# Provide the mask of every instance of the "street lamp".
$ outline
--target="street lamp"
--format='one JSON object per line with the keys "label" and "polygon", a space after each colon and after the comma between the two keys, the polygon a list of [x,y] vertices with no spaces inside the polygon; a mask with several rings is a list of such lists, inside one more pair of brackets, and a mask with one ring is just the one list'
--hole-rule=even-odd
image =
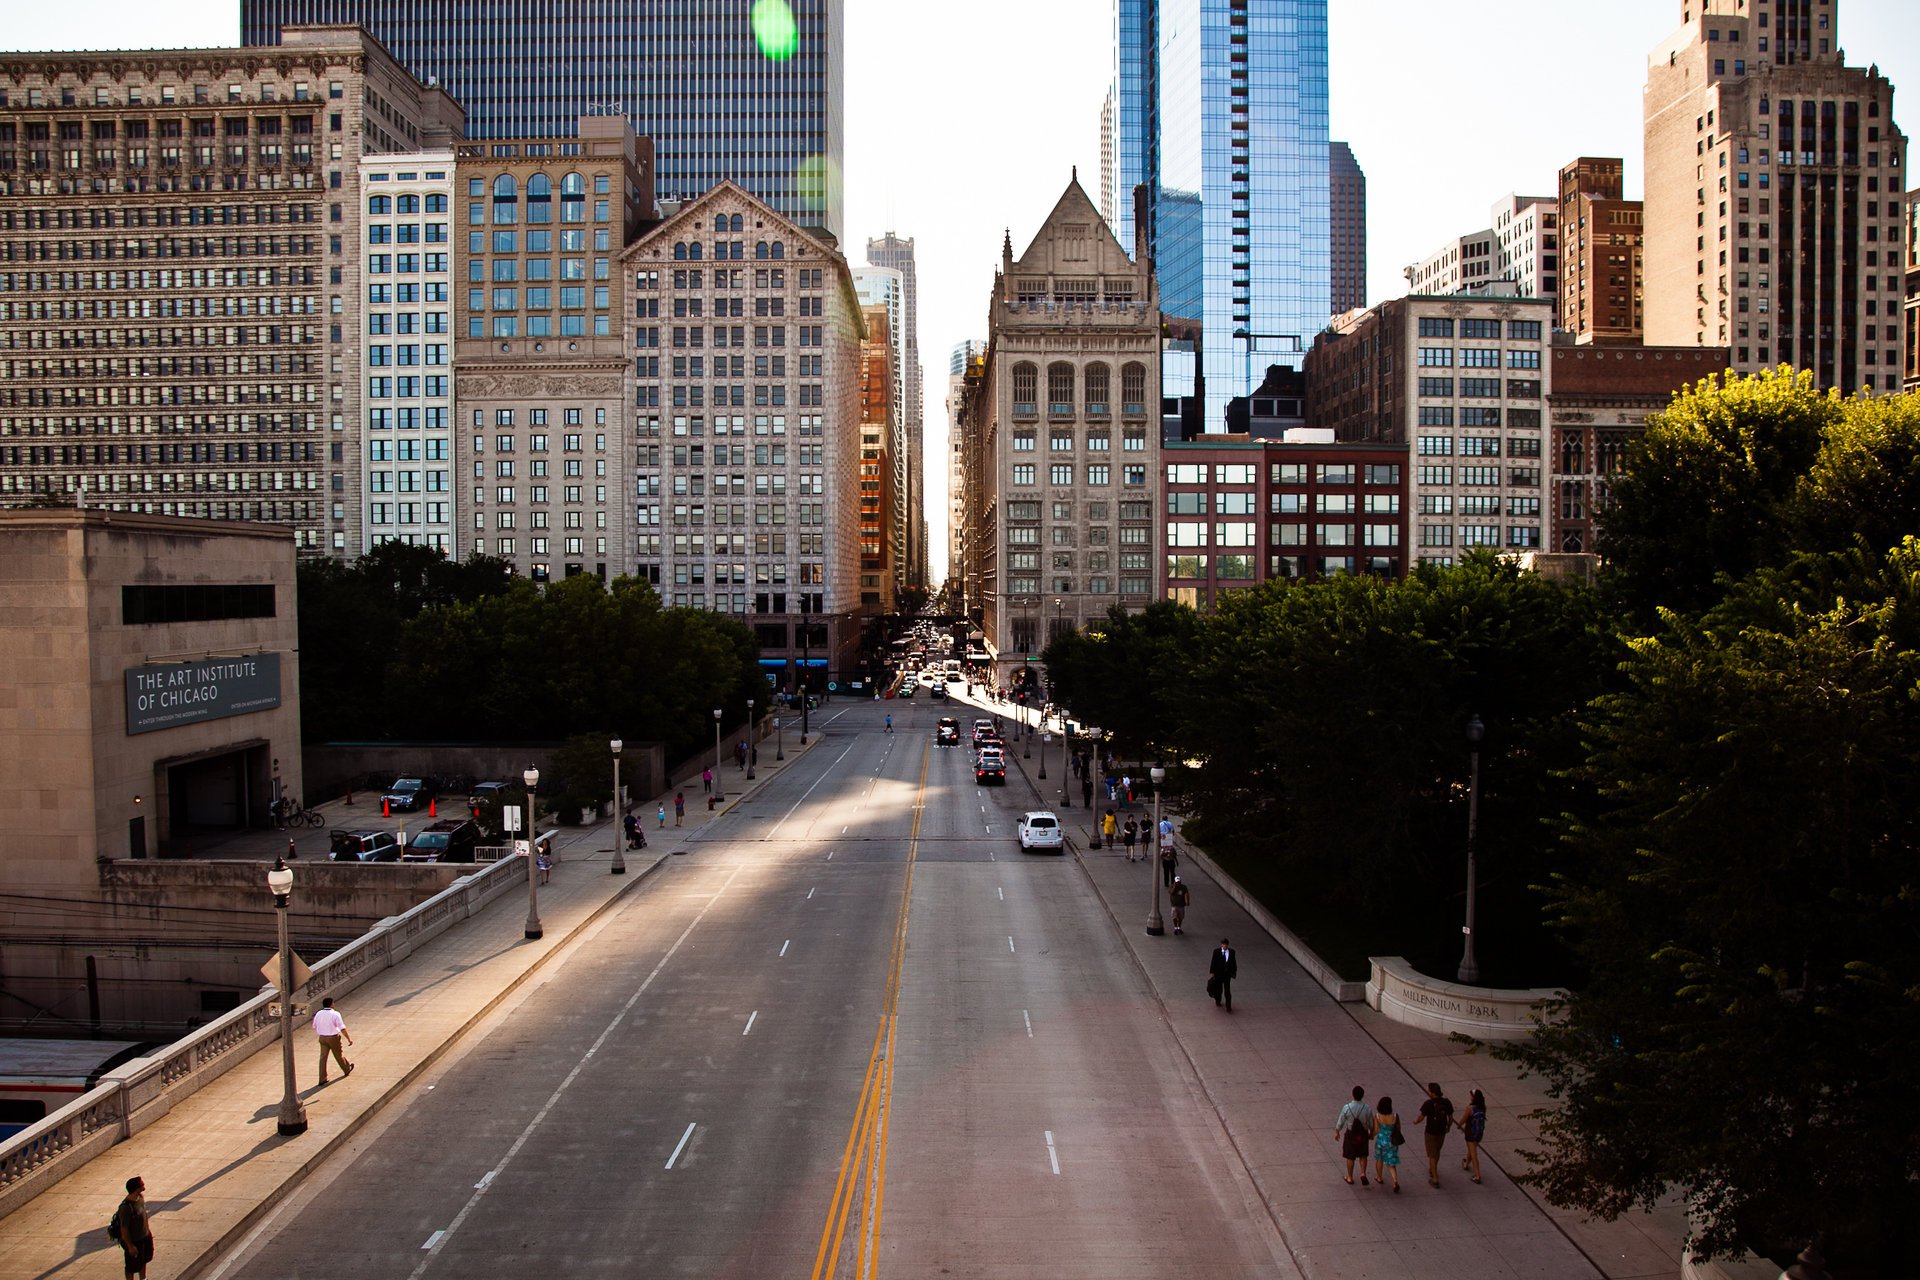
{"label": "street lamp", "polygon": [[713,802],[717,802],[723,797],[723,772],[721,750],[721,728],[722,710],[716,707],[713,712],[715,735],[715,753]]}
{"label": "street lamp", "polygon": [[283,1077],[283,1093],[278,1112],[278,1132],[283,1136],[296,1136],[307,1131],[307,1119],[295,1084],[292,1037],[293,998],[293,959],[290,945],[288,915],[294,874],[279,857],[266,877],[276,910],[279,957],[279,987]]}
{"label": "street lamp", "polygon": [[779,714],[774,714],[773,721],[776,731],[776,761],[784,761],[783,736],[783,723]]}
{"label": "street lamp", "polygon": [[746,776],[747,780],[754,780],[756,776],[754,765],[756,750],[755,737],[757,726],[754,716],[755,699],[747,698],[748,713],[746,734],[747,740],[747,751],[745,756],[747,768]]}
{"label": "street lamp", "polygon": [[544,935],[537,909],[537,887],[536,866],[539,856],[536,811],[536,792],[540,775],[538,768],[530,764],[522,774],[527,796],[527,812],[528,847],[527,862],[528,912],[524,932],[526,940],[538,940]]}
{"label": "street lamp", "polygon": [[1467,879],[1463,958],[1458,971],[1458,981],[1464,984],[1477,984],[1479,976],[1474,937],[1476,918],[1477,876],[1476,851],[1479,755],[1485,729],[1480,717],[1475,713],[1467,724],[1465,733],[1470,752],[1470,777],[1468,791]]}
{"label": "street lamp", "polygon": [[1039,780],[1046,780],[1047,776],[1045,765],[1045,746],[1051,741],[1051,734],[1045,731],[1044,722],[1044,710],[1041,739],[1042,745],[1039,768],[1037,776]]}
{"label": "street lamp", "polygon": [[623,850],[626,842],[624,828],[620,820],[624,812],[620,784],[620,756],[623,746],[622,739],[614,738],[609,743],[613,759],[615,816],[616,820],[615,845],[610,874],[621,875],[626,873]]}
{"label": "street lamp", "polygon": [[809,730],[810,678],[810,602],[808,594],[803,592],[801,603],[803,658],[801,672],[802,728],[800,741],[802,746],[807,745]]}
{"label": "street lamp", "polygon": [[1155,766],[1149,771],[1154,788],[1154,813],[1153,836],[1149,847],[1157,849],[1155,855],[1149,858],[1152,897],[1146,932],[1152,936],[1161,936],[1165,933],[1160,906],[1160,893],[1161,873],[1158,867],[1157,846],[1160,816],[1160,795],[1161,785],[1166,775],[1163,767]]}

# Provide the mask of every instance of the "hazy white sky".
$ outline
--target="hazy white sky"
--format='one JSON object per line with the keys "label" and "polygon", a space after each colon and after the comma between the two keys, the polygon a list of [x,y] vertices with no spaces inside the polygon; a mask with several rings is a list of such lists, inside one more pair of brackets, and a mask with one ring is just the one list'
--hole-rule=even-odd
{"label": "hazy white sky", "polygon": [[[946,382],[949,353],[964,338],[985,338],[988,295],[1005,230],[1019,253],[1078,168],[1083,186],[1098,200],[1098,119],[1112,64],[1112,0],[976,0],[962,7],[918,0],[846,0],[846,224],[842,245],[855,266],[864,261],[865,240],[889,230],[916,239],[920,294],[920,346],[926,377],[930,570],[937,585],[946,562]],[[1629,195],[1641,187],[1641,96],[1646,54],[1678,24],[1682,0],[1482,0],[1444,5],[1426,0],[1329,0],[1332,137],[1349,142],[1368,179],[1369,301],[1404,293],[1400,269],[1454,235],[1487,225],[1489,206],[1504,193],[1553,194],[1558,166],[1580,154],[1624,157]],[[10,5],[0,44],[11,50],[218,46],[238,41],[236,0],[69,0],[64,4]],[[1913,0],[1836,0],[1841,44],[1853,65],[1877,63],[1899,91],[1920,95],[1920,4]],[[1896,117],[1911,133],[1915,113],[1896,92]]]}

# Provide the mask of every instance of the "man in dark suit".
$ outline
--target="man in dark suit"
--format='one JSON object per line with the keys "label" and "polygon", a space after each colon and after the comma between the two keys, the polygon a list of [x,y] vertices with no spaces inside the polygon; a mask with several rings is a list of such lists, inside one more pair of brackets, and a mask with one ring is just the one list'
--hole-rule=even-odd
{"label": "man in dark suit", "polygon": [[1231,984],[1237,973],[1237,957],[1228,940],[1224,938],[1212,954],[1209,969],[1210,975],[1218,980],[1218,992],[1215,997],[1216,1006],[1224,1003],[1227,1010],[1231,1013]]}

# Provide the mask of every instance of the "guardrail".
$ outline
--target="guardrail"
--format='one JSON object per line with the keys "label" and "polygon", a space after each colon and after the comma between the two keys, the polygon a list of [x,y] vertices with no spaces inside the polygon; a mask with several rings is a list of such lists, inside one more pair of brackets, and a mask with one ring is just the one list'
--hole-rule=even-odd
{"label": "guardrail", "polygon": [[[270,989],[157,1054],[129,1062],[106,1075],[99,1086],[0,1145],[0,1217],[4,1217],[95,1156],[163,1118],[175,1104],[263,1047],[278,1040],[282,1023],[267,1010],[281,995]],[[404,914],[391,918],[312,966],[309,996],[341,995],[407,958],[413,951],[479,911],[495,897],[521,886],[527,874],[523,864],[509,856],[472,872]]]}

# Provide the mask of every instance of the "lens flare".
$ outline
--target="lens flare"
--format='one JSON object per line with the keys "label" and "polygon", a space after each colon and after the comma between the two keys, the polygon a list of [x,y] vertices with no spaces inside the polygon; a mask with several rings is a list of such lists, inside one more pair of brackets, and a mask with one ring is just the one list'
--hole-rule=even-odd
{"label": "lens flare", "polygon": [[787,0],[756,0],[750,13],[750,24],[760,53],[769,60],[782,61],[791,57],[798,50],[799,36],[797,24]]}

